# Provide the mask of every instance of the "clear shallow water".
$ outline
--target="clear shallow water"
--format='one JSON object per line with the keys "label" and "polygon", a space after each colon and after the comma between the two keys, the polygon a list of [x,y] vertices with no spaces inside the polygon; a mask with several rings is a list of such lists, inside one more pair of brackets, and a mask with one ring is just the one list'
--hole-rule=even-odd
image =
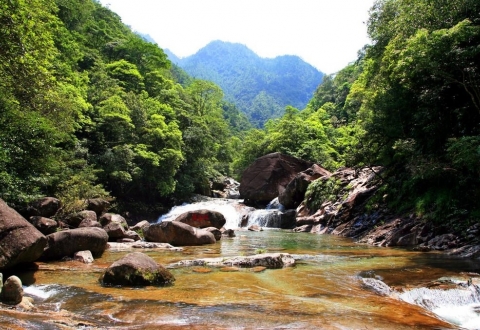
{"label": "clear shallow water", "polygon": [[[390,286],[401,287],[421,285],[444,276],[456,276],[463,272],[480,272],[478,263],[467,260],[449,258],[439,254],[429,254],[397,249],[379,248],[356,244],[349,240],[340,237],[275,230],[267,230],[260,232],[238,231],[235,238],[224,238],[215,244],[197,247],[185,247],[183,251],[142,250],[164,266],[181,260],[223,256],[250,255],[260,251],[292,253],[297,260],[297,266],[275,270],[267,270],[258,273],[245,269],[235,272],[228,272],[212,268],[210,273],[199,273],[194,267],[171,269],[177,281],[171,287],[119,288],[103,287],[97,282],[103,270],[128,252],[108,251],[91,265],[72,262],[39,263],[39,271],[20,274],[28,293],[35,297],[35,304],[40,311],[69,311],[86,322],[110,329],[283,329],[457,329],[457,326],[439,320],[434,314],[414,305],[391,298],[382,297],[362,288],[358,274],[380,277]],[[33,314],[14,319],[0,314],[0,328],[19,322],[30,329],[44,329],[46,320]]]}

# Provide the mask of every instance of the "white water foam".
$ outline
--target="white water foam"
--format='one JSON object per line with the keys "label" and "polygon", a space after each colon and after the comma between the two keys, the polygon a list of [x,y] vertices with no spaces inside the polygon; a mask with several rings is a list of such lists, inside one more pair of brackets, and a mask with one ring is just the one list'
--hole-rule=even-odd
{"label": "white water foam", "polygon": [[43,299],[47,299],[58,293],[58,289],[51,285],[41,285],[37,286],[33,285],[31,286],[25,286],[24,285],[23,290],[25,294]]}
{"label": "white water foam", "polygon": [[247,227],[253,225],[257,225],[261,227],[276,228],[281,228],[281,220],[282,212],[276,209],[261,209],[254,211],[249,215]]}
{"label": "white water foam", "polygon": [[178,206],[173,207],[168,213],[161,216],[157,221],[157,223],[164,221],[173,221],[177,217],[185,212],[194,211],[205,209],[218,212],[223,214],[226,220],[225,229],[237,229],[240,225],[241,219],[241,215],[237,211],[234,205],[239,203],[239,200],[217,199],[212,200],[200,202],[189,204],[185,204]]}
{"label": "white water foam", "polygon": [[400,299],[406,302],[420,306],[431,311],[443,319],[449,322],[460,326],[466,329],[480,329],[480,288],[475,285],[471,285],[465,289],[457,289],[443,290],[423,288],[419,288],[408,291],[400,295]]}

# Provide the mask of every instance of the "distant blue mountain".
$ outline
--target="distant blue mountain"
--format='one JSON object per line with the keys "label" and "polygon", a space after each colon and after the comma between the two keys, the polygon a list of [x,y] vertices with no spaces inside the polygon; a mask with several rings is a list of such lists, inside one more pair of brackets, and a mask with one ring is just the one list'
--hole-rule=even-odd
{"label": "distant blue mountain", "polygon": [[324,74],[297,56],[287,55],[270,59],[262,58],[242,44],[219,41],[213,41],[193,55],[180,59],[168,50],[164,50],[171,61],[183,69],[192,77],[207,80],[213,81],[223,89],[226,99],[236,104],[239,109],[247,115],[252,124],[261,128],[268,119],[280,117],[284,112],[285,106],[290,105],[300,109],[304,109],[318,86],[321,82]]}

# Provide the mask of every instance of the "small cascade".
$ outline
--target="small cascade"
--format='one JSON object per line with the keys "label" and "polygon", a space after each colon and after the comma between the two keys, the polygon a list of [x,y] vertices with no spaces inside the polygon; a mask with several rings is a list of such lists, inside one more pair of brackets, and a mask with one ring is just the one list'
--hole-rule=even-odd
{"label": "small cascade", "polygon": [[285,210],[284,205],[280,204],[277,197],[270,202],[265,209],[255,210],[249,215],[248,220],[247,227],[254,225],[257,225],[261,227],[274,228],[281,228],[282,222],[283,211]]}
{"label": "small cascade", "polygon": [[285,207],[280,203],[278,197],[274,198],[266,207],[267,210],[280,210],[278,211],[283,212],[285,211]]}
{"label": "small cascade", "polygon": [[422,288],[414,289],[401,294],[399,298],[406,302],[420,306],[434,313],[443,319],[451,323],[459,325],[466,329],[480,329],[480,287],[473,284],[464,289],[455,289],[445,290]]}
{"label": "small cascade", "polygon": [[210,199],[205,201],[188,204],[182,204],[182,205],[173,207],[168,213],[163,215],[158,218],[157,223],[164,221],[173,221],[177,217],[185,212],[194,211],[205,209],[218,212],[223,214],[226,220],[225,229],[235,229],[240,227],[241,220],[241,216],[236,207],[239,205],[239,200],[217,199]]}
{"label": "small cascade", "polygon": [[281,211],[274,209],[261,209],[253,211],[248,218],[247,228],[253,225],[257,225],[261,227],[274,228],[281,228],[281,222],[283,213]]}

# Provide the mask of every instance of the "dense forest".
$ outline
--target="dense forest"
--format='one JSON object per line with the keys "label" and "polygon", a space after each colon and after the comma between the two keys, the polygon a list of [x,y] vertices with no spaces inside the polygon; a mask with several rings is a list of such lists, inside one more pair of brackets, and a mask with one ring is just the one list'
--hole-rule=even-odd
{"label": "dense forest", "polygon": [[11,0],[0,5],[0,197],[12,205],[20,206],[39,195],[55,195],[65,202],[64,212],[74,211],[77,200],[100,196],[115,199],[120,210],[156,211],[195,192],[205,192],[212,178],[224,175],[240,176],[243,169],[257,157],[276,151],[319,163],[331,171],[343,166],[360,167],[384,166],[385,171],[379,174],[383,183],[377,200],[400,212],[413,212],[427,219],[460,226],[478,220],[480,212],[480,3],[476,0],[378,0],[370,11],[368,29],[372,44],[359,51],[358,59],[334,75],[325,76],[308,105],[303,110],[287,105],[281,117],[268,120],[262,129],[253,128],[236,105],[225,101],[223,91],[211,81],[194,79],[168,60],[163,50],[134,33],[122,23],[117,15],[93,0]]}
{"label": "dense forest", "polygon": [[239,134],[249,123],[233,104],[223,102],[223,91],[212,82],[191,79],[179,68],[171,65],[163,51],[155,45],[146,41],[123,24],[119,16],[92,0],[14,0],[1,3],[0,9],[0,196],[12,205],[20,207],[33,198],[42,195],[55,195],[65,202],[64,212],[70,212],[76,208],[76,201],[94,196],[115,198],[119,207],[129,207],[139,211],[169,204],[194,192],[204,192],[211,179],[221,174],[230,175],[230,166],[240,141]]}
{"label": "dense forest", "polygon": [[211,42],[196,53],[183,59],[179,58],[167,50],[165,51],[171,61],[178,65],[193,77],[212,81],[221,87],[224,92],[226,100],[235,104],[239,110],[246,114],[253,127],[262,128],[269,119],[282,117],[285,107],[289,105],[301,109],[305,107],[311,98],[314,91],[321,81],[324,74],[297,56],[285,55],[272,58],[262,58],[242,44],[225,42],[216,40]]}

